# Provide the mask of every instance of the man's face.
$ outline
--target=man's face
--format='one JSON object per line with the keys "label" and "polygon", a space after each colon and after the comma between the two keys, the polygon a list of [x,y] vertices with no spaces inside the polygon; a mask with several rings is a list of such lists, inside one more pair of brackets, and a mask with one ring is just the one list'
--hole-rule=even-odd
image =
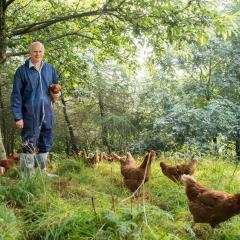
{"label": "man's face", "polygon": [[43,45],[39,44],[33,44],[35,45],[31,46],[30,53],[31,60],[33,64],[40,63],[41,63],[42,60],[44,55],[44,49]]}

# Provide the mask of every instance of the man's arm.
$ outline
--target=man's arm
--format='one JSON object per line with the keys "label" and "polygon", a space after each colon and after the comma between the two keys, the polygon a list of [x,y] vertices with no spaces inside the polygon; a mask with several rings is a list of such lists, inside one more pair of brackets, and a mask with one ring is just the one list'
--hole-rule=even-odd
{"label": "man's arm", "polygon": [[56,70],[53,68],[53,73],[52,80],[53,78],[52,82],[53,84],[57,84],[59,80],[59,75],[58,75]]}
{"label": "man's arm", "polygon": [[21,128],[23,127],[23,123],[22,106],[22,96],[23,82],[21,78],[20,70],[19,68],[16,72],[14,77],[13,88],[11,96],[11,107],[14,117],[15,121],[17,126]]}

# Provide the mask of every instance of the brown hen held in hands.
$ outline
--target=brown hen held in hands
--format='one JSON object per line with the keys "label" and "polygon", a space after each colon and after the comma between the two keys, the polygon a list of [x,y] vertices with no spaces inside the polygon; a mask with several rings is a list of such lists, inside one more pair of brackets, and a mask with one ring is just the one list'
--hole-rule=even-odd
{"label": "brown hen held in hands", "polygon": [[197,161],[196,160],[192,160],[187,164],[182,164],[170,165],[163,162],[160,162],[160,166],[162,170],[163,174],[173,181],[176,182],[180,182],[181,180],[181,176],[184,174],[191,175],[193,174],[195,170],[197,165]]}
{"label": "brown hen held in hands", "polygon": [[57,102],[57,101],[59,98],[61,94],[61,86],[58,84],[51,84],[49,88],[50,89],[50,93],[51,97],[53,103]]}
{"label": "brown hen held in hands", "polygon": [[50,87],[50,92],[54,94],[58,94],[61,90],[61,86],[58,84],[51,84]]}
{"label": "brown hen held in hands", "polygon": [[206,223],[210,224],[212,228],[216,227],[218,224],[227,220],[233,216],[240,213],[240,193],[236,193],[235,195],[231,195],[225,192],[216,191],[208,188],[200,183],[197,183],[193,177],[188,175],[183,175],[182,180],[185,186],[186,194],[188,198],[189,202],[189,209],[193,217],[195,223]]}

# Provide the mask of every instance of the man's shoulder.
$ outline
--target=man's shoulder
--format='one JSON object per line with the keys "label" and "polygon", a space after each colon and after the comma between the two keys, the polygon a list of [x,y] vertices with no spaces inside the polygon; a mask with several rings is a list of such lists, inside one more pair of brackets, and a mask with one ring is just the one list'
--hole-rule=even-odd
{"label": "man's shoulder", "polygon": [[54,69],[53,65],[47,62],[44,62],[44,66],[46,66],[48,68],[53,68]]}
{"label": "man's shoulder", "polygon": [[18,67],[16,71],[16,73],[20,73],[24,71],[25,69],[26,71],[27,65],[26,67],[26,63],[24,63]]}

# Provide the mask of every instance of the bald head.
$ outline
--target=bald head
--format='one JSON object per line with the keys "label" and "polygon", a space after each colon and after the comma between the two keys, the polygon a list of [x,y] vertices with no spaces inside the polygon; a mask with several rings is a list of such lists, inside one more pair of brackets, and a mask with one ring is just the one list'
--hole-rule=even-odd
{"label": "bald head", "polygon": [[43,59],[45,49],[43,44],[40,42],[34,42],[30,44],[29,48],[29,52],[31,60],[34,65],[37,64],[41,64],[41,63]]}

